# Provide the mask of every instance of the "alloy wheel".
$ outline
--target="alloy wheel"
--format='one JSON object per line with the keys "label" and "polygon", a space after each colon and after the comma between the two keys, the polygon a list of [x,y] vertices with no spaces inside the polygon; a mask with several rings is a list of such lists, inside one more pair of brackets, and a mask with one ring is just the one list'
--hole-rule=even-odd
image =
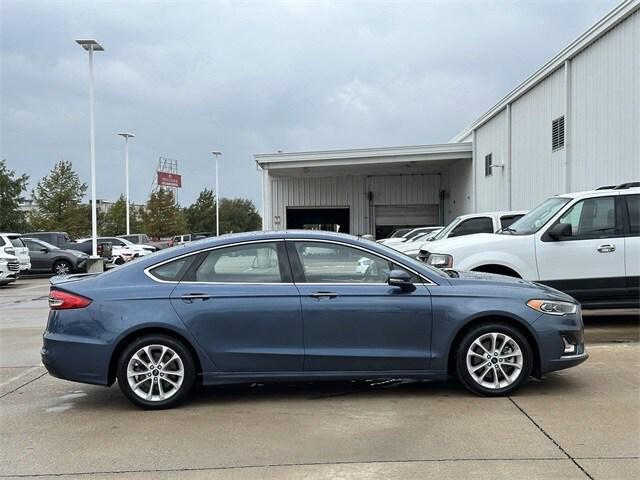
{"label": "alloy wheel", "polygon": [[517,342],[511,336],[498,332],[490,332],[481,335],[472,342],[466,353],[466,365],[468,373],[477,384],[487,389],[496,390],[510,386],[519,378],[523,370],[523,353]]}
{"label": "alloy wheel", "polygon": [[68,275],[70,272],[70,265],[66,262],[63,261],[58,263],[55,266],[55,271],[56,275]]}
{"label": "alloy wheel", "polygon": [[161,402],[174,396],[181,388],[185,373],[183,361],[179,355],[171,348],[160,344],[153,344],[142,347],[133,354],[127,363],[127,381],[134,394],[144,400],[151,402]]}

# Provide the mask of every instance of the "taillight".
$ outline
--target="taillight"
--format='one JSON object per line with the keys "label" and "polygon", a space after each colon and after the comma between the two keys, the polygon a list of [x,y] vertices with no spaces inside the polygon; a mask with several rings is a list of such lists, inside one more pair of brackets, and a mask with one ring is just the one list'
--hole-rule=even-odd
{"label": "taillight", "polygon": [[85,297],[60,290],[51,290],[48,298],[50,309],[54,310],[75,309],[87,307],[91,302],[91,300]]}

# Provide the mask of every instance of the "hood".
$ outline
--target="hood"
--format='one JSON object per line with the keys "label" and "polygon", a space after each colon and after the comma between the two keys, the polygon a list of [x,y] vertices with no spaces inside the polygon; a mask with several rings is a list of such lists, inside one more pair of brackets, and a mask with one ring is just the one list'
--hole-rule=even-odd
{"label": "hood", "polygon": [[451,278],[452,283],[464,283],[509,289],[518,288],[526,289],[536,291],[545,298],[578,303],[575,299],[564,293],[540,283],[532,282],[512,277],[502,275],[480,272],[460,271],[456,271],[459,276],[458,278]]}
{"label": "hood", "polygon": [[413,254],[417,255],[417,254],[420,249],[420,246],[424,243],[419,241],[417,242],[406,242],[398,244],[388,245],[389,246],[397,251],[407,254]]}
{"label": "hood", "polygon": [[425,250],[431,253],[443,253],[448,254],[462,248],[466,248],[470,246],[477,246],[482,244],[484,248],[491,247],[523,238],[522,236],[507,235],[492,233],[479,233],[475,234],[462,236],[433,241],[427,241],[420,244],[420,250]]}

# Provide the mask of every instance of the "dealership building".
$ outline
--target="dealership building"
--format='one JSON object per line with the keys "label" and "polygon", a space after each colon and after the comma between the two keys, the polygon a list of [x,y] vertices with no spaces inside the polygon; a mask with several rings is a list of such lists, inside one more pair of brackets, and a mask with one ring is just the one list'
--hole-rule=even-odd
{"label": "dealership building", "polygon": [[445,224],[460,214],[486,211],[530,209],[550,195],[640,180],[640,0],[628,0],[623,2],[495,104],[492,108],[447,143],[427,145],[305,152],[283,152],[254,155],[262,174],[264,229],[330,228],[357,235],[371,234],[380,237],[396,227]]}

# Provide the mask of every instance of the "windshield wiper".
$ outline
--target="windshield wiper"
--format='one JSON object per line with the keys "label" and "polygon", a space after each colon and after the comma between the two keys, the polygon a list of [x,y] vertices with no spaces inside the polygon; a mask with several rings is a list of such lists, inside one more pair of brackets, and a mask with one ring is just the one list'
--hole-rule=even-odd
{"label": "windshield wiper", "polygon": [[506,227],[499,231],[501,232],[498,233],[516,233],[516,230],[510,227]]}
{"label": "windshield wiper", "polygon": [[446,273],[446,274],[452,278],[459,278],[459,272],[451,268],[446,268],[442,270]]}

